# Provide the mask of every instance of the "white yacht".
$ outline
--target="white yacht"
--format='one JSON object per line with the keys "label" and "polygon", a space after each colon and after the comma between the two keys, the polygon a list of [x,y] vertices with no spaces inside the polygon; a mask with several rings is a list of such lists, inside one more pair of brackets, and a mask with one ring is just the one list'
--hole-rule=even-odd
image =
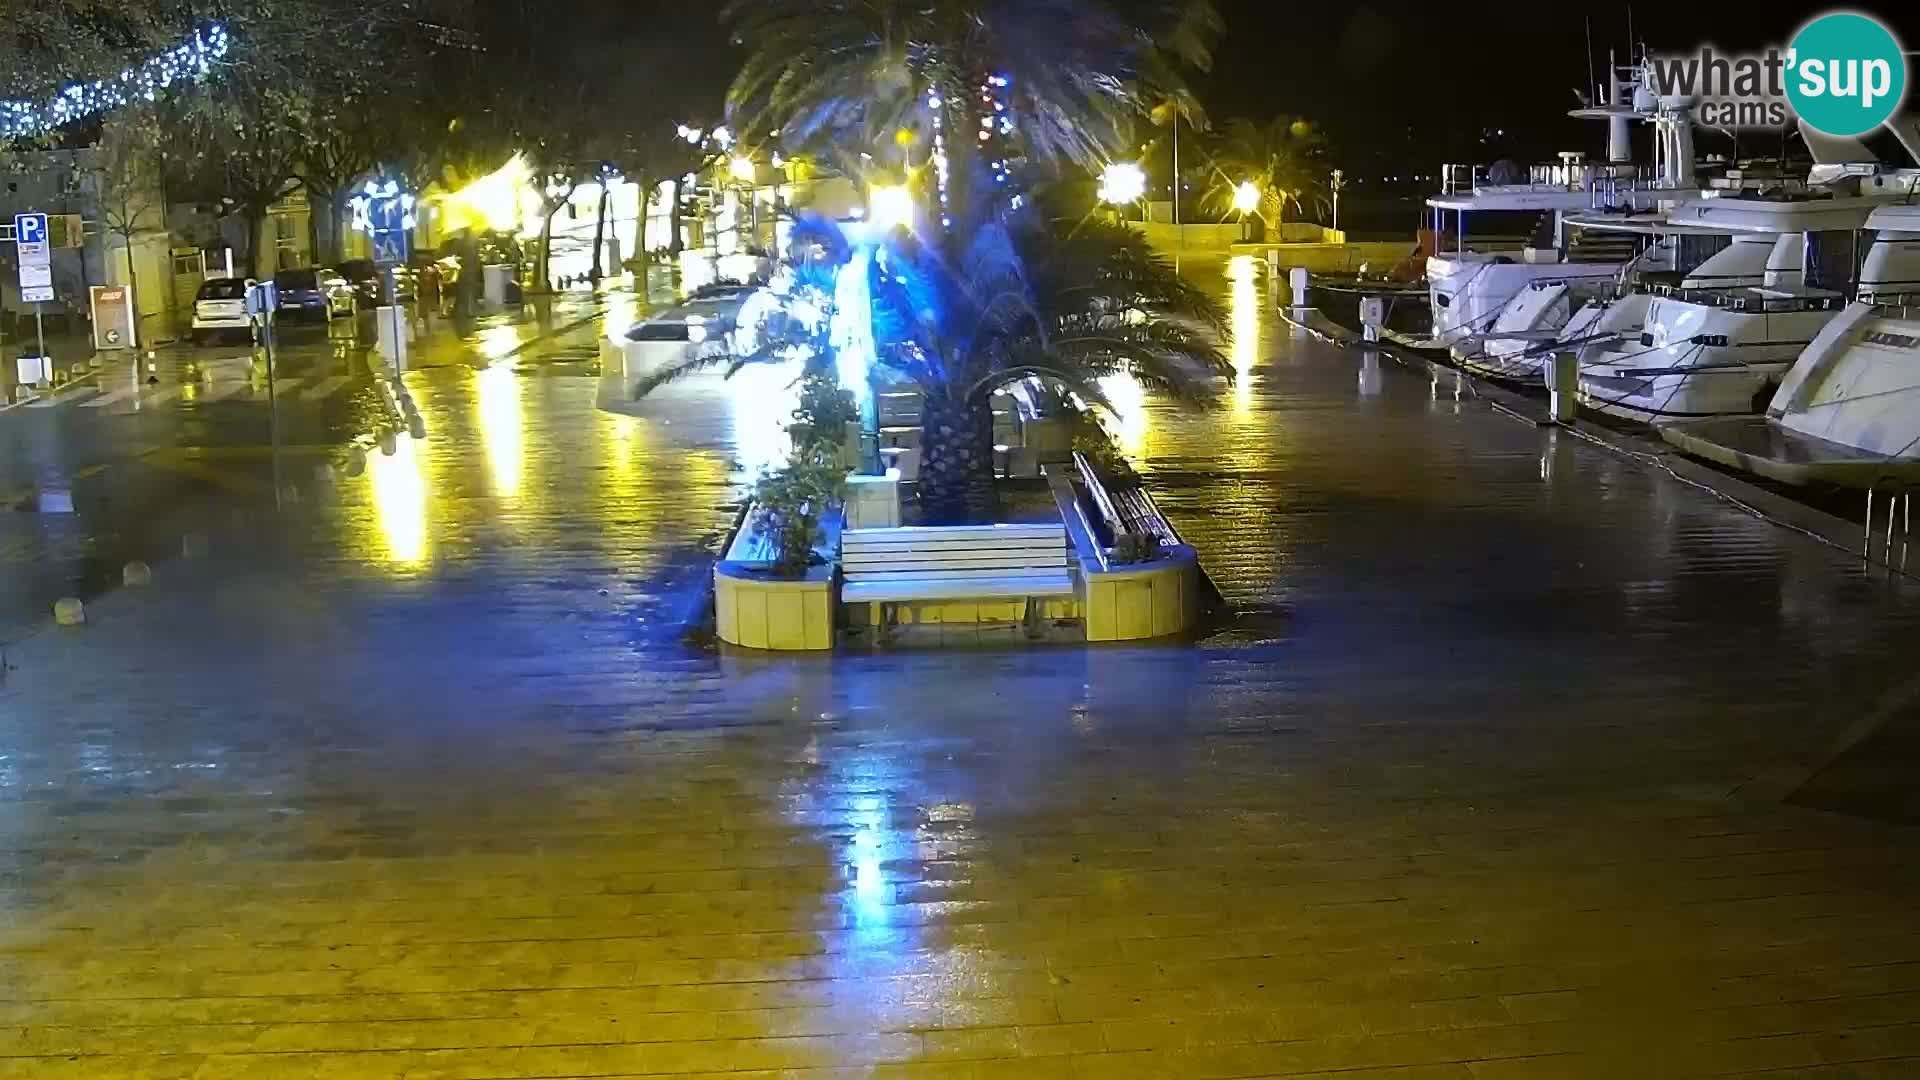
{"label": "white yacht", "polygon": [[[1579,305],[1573,301],[1579,292],[1597,296],[1611,289],[1646,249],[1632,234],[1579,227],[1573,216],[1598,211],[1632,214],[1654,212],[1700,195],[1692,143],[1691,97],[1660,97],[1653,91],[1651,70],[1644,65],[1615,66],[1598,104],[1571,111],[1571,116],[1608,121],[1607,163],[1588,163],[1582,153],[1564,153],[1558,164],[1530,167],[1522,176],[1518,167],[1443,167],[1441,192],[1427,200],[1429,227],[1440,248],[1426,262],[1433,330],[1426,340],[1403,343],[1446,350],[1467,368],[1498,375],[1501,362],[1488,363],[1487,335],[1515,303],[1535,309],[1509,320],[1535,331],[1557,330]],[[1643,167],[1632,160],[1631,124],[1650,123],[1654,131],[1652,165]],[[1500,237],[1500,220],[1532,219],[1532,227],[1524,238]],[[1535,286],[1566,286],[1566,295],[1533,296],[1528,291]],[[1505,336],[1512,342],[1517,325],[1508,325]]]}
{"label": "white yacht", "polygon": [[1633,237],[1641,251],[1621,269],[1619,277],[1603,281],[1550,278],[1531,283],[1504,306],[1474,353],[1460,357],[1461,365],[1479,374],[1537,385],[1547,359],[1564,351],[1593,360],[1637,346],[1654,285],[1676,285],[1690,289],[1761,284],[1771,238],[1757,245],[1750,238],[1668,222],[1664,213],[1617,215],[1572,215],[1567,220],[1578,227]]}
{"label": "white yacht", "polygon": [[1900,204],[1876,208],[1866,220],[1874,238],[1861,268],[1854,301],[1828,321],[1786,372],[1764,415],[1662,425],[1662,436],[1684,450],[1788,483],[1836,483],[1865,487],[1920,479],[1920,205]]}
{"label": "white yacht", "polygon": [[[1902,197],[1920,173],[1907,171],[1856,176],[1818,193],[1702,198],[1669,211],[1667,222],[1744,237],[1703,268],[1726,280],[1652,284],[1646,290],[1644,326],[1638,338],[1593,344],[1581,357],[1579,400],[1584,407],[1641,422],[1761,412],[1790,366],[1853,295],[1867,241],[1857,234],[1874,210]],[[1763,243],[1767,250],[1760,283],[1743,283]],[[1618,321],[1629,322],[1633,314],[1624,310]]]}

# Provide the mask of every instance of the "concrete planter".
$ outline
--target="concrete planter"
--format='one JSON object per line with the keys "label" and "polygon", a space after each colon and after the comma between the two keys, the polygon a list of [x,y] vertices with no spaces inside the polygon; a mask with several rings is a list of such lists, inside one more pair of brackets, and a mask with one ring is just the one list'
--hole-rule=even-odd
{"label": "concrete planter", "polygon": [[1196,552],[1185,544],[1163,549],[1159,557],[1148,563],[1117,565],[1102,569],[1093,559],[1081,558],[1081,591],[1087,641],[1129,641],[1171,636],[1187,632],[1197,623],[1200,612],[1200,580]]}
{"label": "concrete planter", "polygon": [[835,611],[834,566],[812,567],[803,579],[779,579],[738,563],[722,562],[715,567],[714,576],[718,636],[728,643],[749,648],[777,651],[821,651],[833,648]]}
{"label": "concrete planter", "polygon": [[833,648],[837,605],[836,568],[832,560],[838,548],[842,519],[839,511],[830,512],[822,523],[822,535],[814,550],[824,561],[798,579],[775,577],[768,568],[774,553],[770,539],[758,535],[750,505],[742,524],[714,571],[717,636],[729,644],[770,651],[824,651]]}
{"label": "concrete planter", "polygon": [[879,476],[854,474],[847,477],[847,498],[845,510],[846,527],[850,529],[898,527],[901,523],[901,505],[899,493],[900,473],[899,469],[889,469],[887,473]]}

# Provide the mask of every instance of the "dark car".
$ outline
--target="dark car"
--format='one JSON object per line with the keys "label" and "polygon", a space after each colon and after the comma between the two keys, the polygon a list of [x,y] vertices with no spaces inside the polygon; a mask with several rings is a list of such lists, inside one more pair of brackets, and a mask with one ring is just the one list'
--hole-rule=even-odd
{"label": "dark car", "polygon": [[274,277],[280,311],[286,313],[304,313],[326,320],[339,315],[352,315],[355,299],[353,287],[332,269],[311,267],[279,271]]}
{"label": "dark car", "polygon": [[[355,259],[342,262],[338,272],[352,287],[358,301],[362,306],[370,308],[381,303],[383,270],[373,260]],[[393,270],[395,300],[408,303],[416,297],[417,274],[410,266],[397,266]]]}

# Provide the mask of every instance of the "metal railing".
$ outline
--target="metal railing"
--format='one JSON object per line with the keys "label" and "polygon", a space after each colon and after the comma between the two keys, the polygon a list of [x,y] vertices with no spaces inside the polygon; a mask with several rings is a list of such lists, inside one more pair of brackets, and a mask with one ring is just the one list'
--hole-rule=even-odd
{"label": "metal railing", "polygon": [[1706,288],[1685,288],[1675,285],[1653,284],[1645,287],[1645,291],[1656,298],[1696,304],[1740,313],[1769,314],[1838,310],[1847,306],[1849,298],[1843,295],[1819,296],[1771,296],[1755,294],[1746,289],[1733,290]]}
{"label": "metal railing", "polygon": [[1641,166],[1630,164],[1564,162],[1526,165],[1524,178],[1494,183],[1491,166],[1478,164],[1442,164],[1441,175],[1443,194],[1470,194],[1480,189],[1491,188],[1503,191],[1571,192],[1619,189],[1623,185],[1630,191],[1655,186],[1653,172]]}

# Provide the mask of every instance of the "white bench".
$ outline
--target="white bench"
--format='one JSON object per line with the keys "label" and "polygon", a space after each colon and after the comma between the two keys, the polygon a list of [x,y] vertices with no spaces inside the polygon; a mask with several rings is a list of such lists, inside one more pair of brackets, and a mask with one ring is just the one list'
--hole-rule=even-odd
{"label": "white bench", "polygon": [[841,534],[842,602],[873,602],[883,605],[916,600],[954,600],[983,597],[1020,598],[1027,600],[1027,622],[1035,622],[1035,601],[1075,593],[1064,524],[1058,524],[892,528],[850,530]]}

